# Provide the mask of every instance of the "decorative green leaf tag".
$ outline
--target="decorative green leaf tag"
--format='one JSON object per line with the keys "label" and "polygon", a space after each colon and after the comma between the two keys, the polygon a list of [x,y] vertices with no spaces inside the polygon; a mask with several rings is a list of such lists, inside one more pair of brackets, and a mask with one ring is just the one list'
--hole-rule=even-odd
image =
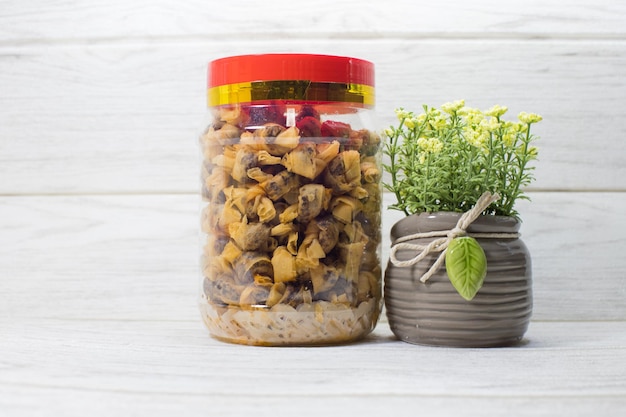
{"label": "decorative green leaf tag", "polygon": [[487,269],[487,262],[485,254],[482,248],[474,238],[466,236],[455,238],[451,241],[447,249],[445,263],[448,276],[452,284],[461,296],[468,301],[473,299],[483,284]]}

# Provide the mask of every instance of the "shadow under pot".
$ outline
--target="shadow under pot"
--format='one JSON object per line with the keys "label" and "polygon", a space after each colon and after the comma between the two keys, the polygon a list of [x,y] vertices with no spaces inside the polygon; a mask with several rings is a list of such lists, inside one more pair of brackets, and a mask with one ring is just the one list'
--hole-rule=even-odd
{"label": "shadow under pot", "polygon": [[[457,347],[491,347],[515,345],[521,341],[528,327],[532,311],[532,279],[530,254],[520,237],[496,238],[480,238],[478,233],[517,235],[521,222],[514,217],[481,215],[466,229],[469,236],[473,234],[484,251],[487,259],[487,271],[483,285],[472,300],[467,301],[459,294],[450,281],[444,265],[424,283],[419,280],[435,262],[441,252],[432,252],[414,266],[399,267],[389,261],[385,274],[384,296],[386,312],[391,330],[400,340],[415,344]],[[391,242],[392,246],[402,237],[419,233],[453,230],[462,214],[449,212],[411,214],[398,222],[391,229]],[[395,253],[398,261],[405,261],[417,256],[416,250],[400,249]],[[435,237],[410,239],[411,244],[428,245]]]}

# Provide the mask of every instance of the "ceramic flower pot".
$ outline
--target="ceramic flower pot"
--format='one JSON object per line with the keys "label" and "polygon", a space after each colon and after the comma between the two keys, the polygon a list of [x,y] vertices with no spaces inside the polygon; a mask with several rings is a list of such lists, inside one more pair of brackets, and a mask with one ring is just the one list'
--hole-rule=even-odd
{"label": "ceramic flower pot", "polygon": [[[476,238],[487,258],[487,273],[482,287],[473,299],[467,302],[451,284],[444,265],[424,283],[419,280],[435,261],[441,253],[429,253],[420,263],[407,267],[397,267],[390,262],[386,268],[384,294],[386,312],[391,330],[400,339],[406,342],[417,344],[459,347],[491,347],[513,345],[520,341],[527,330],[532,311],[532,293],[531,260],[528,250],[520,238]],[[427,232],[453,229],[462,214],[447,212],[437,212],[408,216],[395,224],[391,231],[392,245],[403,236]],[[499,233],[516,234],[520,227],[520,222],[513,217],[497,216],[479,216],[467,229],[467,233]],[[396,251],[396,258],[401,261],[415,257],[415,251],[403,250]],[[427,244],[435,238],[418,238],[407,243]]]}

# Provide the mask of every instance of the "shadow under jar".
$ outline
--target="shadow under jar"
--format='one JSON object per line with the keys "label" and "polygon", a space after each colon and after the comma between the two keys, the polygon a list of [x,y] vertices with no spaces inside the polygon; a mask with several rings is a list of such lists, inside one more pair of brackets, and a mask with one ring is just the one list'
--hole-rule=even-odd
{"label": "shadow under jar", "polygon": [[374,107],[374,68],[372,63],[354,58],[303,54],[269,54],[228,57],[211,62],[209,66],[208,95],[210,119],[200,141],[202,156],[202,277],[199,302],[202,319],[213,337],[228,342],[256,345],[319,345],[350,342],[364,337],[375,328],[382,305],[380,249],[381,233],[380,137],[375,133]]}
{"label": "shadow under jar", "polygon": [[[482,287],[471,301],[466,301],[453,287],[443,266],[423,284],[420,280],[441,253],[430,253],[420,262],[410,267],[398,267],[389,262],[385,272],[385,307],[391,330],[402,341],[417,344],[458,347],[491,347],[513,345],[521,341],[528,327],[532,311],[532,279],[530,254],[521,238],[477,238],[487,257],[487,273]],[[392,246],[400,237],[414,234],[454,229],[460,217],[461,213],[438,212],[411,215],[399,221],[392,227],[391,235]],[[468,234],[477,233],[518,233],[521,223],[514,217],[482,215],[472,223],[467,230]],[[403,261],[416,256],[415,250],[397,250],[396,259]],[[423,245],[430,243],[435,238],[420,238],[406,242]]]}

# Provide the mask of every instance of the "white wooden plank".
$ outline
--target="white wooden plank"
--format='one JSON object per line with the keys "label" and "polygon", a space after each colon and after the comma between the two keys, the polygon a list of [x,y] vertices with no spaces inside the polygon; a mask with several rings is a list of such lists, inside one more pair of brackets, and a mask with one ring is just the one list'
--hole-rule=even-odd
{"label": "white wooden plank", "polygon": [[564,415],[571,417],[591,417],[595,415],[620,415],[624,413],[626,400],[618,396],[590,397],[566,396],[513,398],[484,396],[469,398],[465,397],[407,396],[390,394],[359,396],[341,396],[331,395],[313,398],[284,393],[282,398],[257,396],[249,393],[227,395],[208,392],[197,395],[180,394],[176,395],[164,394],[90,391],[73,387],[62,390],[37,386],[21,387],[9,386],[5,391],[3,407],[12,417],[79,416],[107,417],[113,415],[166,417],[177,414],[183,414],[190,417],[212,415],[271,417],[288,415],[294,412],[303,417],[326,415],[330,412],[344,415],[377,416],[391,414],[400,417],[413,417],[417,414],[427,414],[432,417],[471,416],[499,417],[505,415],[525,417]]}
{"label": "white wooden plank", "polygon": [[[198,316],[196,298],[199,285],[198,258],[199,198],[195,195],[120,195],[112,196],[0,197],[0,293],[4,295],[0,308],[0,317],[12,317],[78,319],[122,319],[133,317],[138,320],[195,320]],[[534,294],[534,320],[626,320],[626,291],[625,283],[626,259],[622,255],[626,239],[626,223],[621,209],[626,205],[626,193],[530,193],[533,202],[518,206],[524,221],[521,232],[533,258]],[[393,223],[402,216],[402,212],[386,210],[383,222],[383,261],[385,265],[389,246],[389,231]],[[41,299],[54,301],[54,309]],[[385,205],[392,201],[387,193]]]}
{"label": "white wooden plank", "polygon": [[197,190],[198,152],[195,139],[202,128],[205,111],[205,63],[220,56],[250,52],[301,51],[359,56],[376,62],[379,122],[381,129],[395,122],[393,109],[400,106],[418,111],[422,104],[438,105],[459,98],[465,98],[468,105],[485,108],[497,103],[509,106],[512,118],[521,110],[541,113],[545,120],[536,127],[540,155],[534,188],[541,190],[626,190],[626,143],[621,139],[626,133],[622,110],[626,103],[626,79],[622,76],[626,61],[626,41],[555,41],[351,40],[314,40],[304,47],[301,41],[284,39],[279,41],[232,42],[130,43],[119,46],[102,45],[0,48],[0,84],[3,92],[0,96],[0,194],[67,193],[191,192]]}
{"label": "white wooden plank", "polygon": [[167,415],[174,407],[193,416],[210,408],[211,414],[237,415],[256,410],[255,416],[283,415],[286,410],[297,409],[299,415],[312,416],[324,411],[356,411],[369,415],[415,407],[430,415],[473,415],[480,410],[482,414],[498,416],[506,407],[515,407],[515,415],[547,415],[567,411],[574,415],[590,415],[589,410],[598,407],[609,415],[618,415],[626,406],[626,322],[566,323],[534,323],[529,330],[526,344],[517,347],[498,349],[453,349],[410,345],[392,338],[388,329],[381,328],[362,343],[335,347],[276,349],[225,344],[209,338],[196,322],[150,321],[36,320],[21,319],[16,321],[0,320],[3,337],[0,341],[2,371],[0,380],[0,405],[12,415],[76,415],[87,410],[97,416],[119,411],[128,416],[152,411],[156,415]]}
{"label": "white wooden plank", "polygon": [[569,0],[562,2],[543,2],[538,0],[498,2],[491,0],[478,0],[470,3],[457,0],[447,0],[435,2],[417,2],[405,0],[394,0],[375,2],[319,0],[315,2],[274,0],[271,6],[252,0],[242,0],[226,5],[222,2],[191,0],[183,4],[172,0],[123,2],[119,1],[24,1],[5,0],[0,3],[1,16],[0,42],[17,42],[86,41],[137,38],[191,37],[196,38],[218,35],[225,38],[249,39],[253,36],[276,37],[284,36],[334,38],[341,36],[376,38],[388,36],[514,36],[523,37],[586,36],[623,37],[626,9],[623,3],[607,0]]}

